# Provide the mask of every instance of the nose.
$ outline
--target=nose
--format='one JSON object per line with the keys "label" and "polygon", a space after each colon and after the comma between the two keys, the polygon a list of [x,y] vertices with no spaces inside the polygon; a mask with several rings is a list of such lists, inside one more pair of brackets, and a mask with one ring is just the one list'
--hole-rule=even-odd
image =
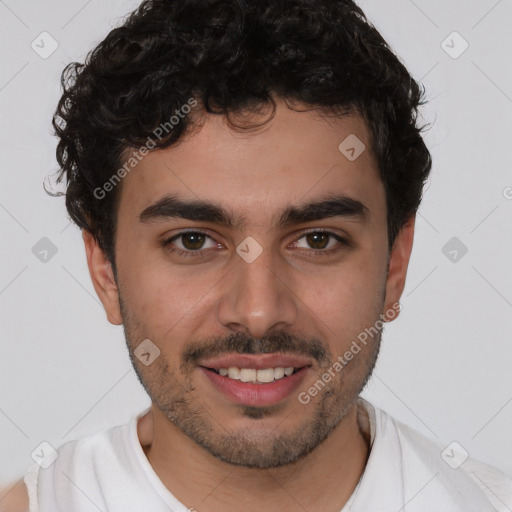
{"label": "nose", "polygon": [[235,254],[232,271],[226,275],[222,296],[219,302],[217,311],[219,322],[224,326],[234,331],[242,331],[257,339],[261,338],[269,331],[277,329],[289,329],[297,322],[297,297],[293,291],[293,286],[283,264],[279,264],[277,256],[272,255],[271,251],[264,249],[257,259],[250,263]]}

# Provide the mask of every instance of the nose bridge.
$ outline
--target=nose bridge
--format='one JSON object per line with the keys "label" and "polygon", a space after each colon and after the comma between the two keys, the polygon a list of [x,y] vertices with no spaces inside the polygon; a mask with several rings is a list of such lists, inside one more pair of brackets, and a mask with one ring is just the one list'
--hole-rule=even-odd
{"label": "nose bridge", "polygon": [[[268,331],[274,328],[292,325],[296,322],[297,306],[293,292],[286,283],[286,267],[270,249],[258,248],[250,239],[247,246],[243,242],[237,249],[237,254],[233,263],[233,268],[226,278],[229,280],[226,286],[218,308],[219,320],[223,325],[235,330],[244,330],[254,337],[260,338]],[[253,258],[256,253],[260,252],[254,260]]]}

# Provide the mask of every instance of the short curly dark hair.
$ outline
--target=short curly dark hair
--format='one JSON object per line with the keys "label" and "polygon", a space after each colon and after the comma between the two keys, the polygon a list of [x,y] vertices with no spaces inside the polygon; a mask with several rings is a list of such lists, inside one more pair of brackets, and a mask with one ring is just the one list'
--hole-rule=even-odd
{"label": "short curly dark hair", "polygon": [[198,107],[156,141],[156,147],[163,148],[176,143],[194,126],[195,111],[225,115],[231,123],[232,114],[255,111],[266,105],[275,106],[274,95],[291,103],[296,101],[335,115],[356,112],[363,116],[369,128],[372,147],[386,192],[389,250],[403,225],[417,210],[431,167],[431,156],[420,134],[424,128],[417,125],[418,107],[424,103],[424,88],[415,81],[359,7],[352,0],[146,0],[88,54],[84,64],[73,62],[62,73],[63,93],[52,121],[58,138],[57,159],[60,167],[57,184],[66,176],[66,207],[71,218],[79,227],[92,233],[115,268],[115,236],[117,208],[121,186],[98,198],[94,191],[103,186],[123,164],[127,150],[143,146],[152,133],[193,97]]}

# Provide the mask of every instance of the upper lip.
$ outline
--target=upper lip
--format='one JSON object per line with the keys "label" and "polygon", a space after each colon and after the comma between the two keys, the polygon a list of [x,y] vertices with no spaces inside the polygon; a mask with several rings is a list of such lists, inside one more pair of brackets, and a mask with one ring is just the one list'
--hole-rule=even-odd
{"label": "upper lip", "polygon": [[199,366],[211,369],[229,368],[232,367],[252,369],[261,369],[282,367],[286,368],[288,367],[301,368],[312,364],[311,360],[303,356],[275,353],[268,354],[227,354],[199,362]]}

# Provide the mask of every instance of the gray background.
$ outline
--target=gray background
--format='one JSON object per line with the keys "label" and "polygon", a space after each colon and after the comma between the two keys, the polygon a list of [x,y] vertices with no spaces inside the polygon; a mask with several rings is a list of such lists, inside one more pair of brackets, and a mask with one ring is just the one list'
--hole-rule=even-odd
{"label": "gray background", "polygon": [[[425,137],[435,159],[432,175],[421,207],[401,316],[385,329],[381,355],[373,378],[363,395],[374,403],[429,436],[448,444],[456,440],[474,457],[495,465],[512,476],[512,389],[510,320],[512,311],[512,238],[511,233],[512,199],[511,146],[509,120],[512,113],[511,1],[365,0],[359,4],[412,71],[427,87],[429,103],[423,109],[424,121],[435,123]],[[44,440],[56,447],[68,440],[126,421],[150,402],[132,372],[121,328],[109,325],[89,279],[80,231],[68,222],[63,198],[50,198],[42,188],[43,178],[57,169],[54,155],[56,140],[51,134],[50,120],[60,94],[59,74],[67,62],[81,59],[138,2],[125,0],[70,0],[66,1],[0,0],[0,131],[1,157],[0,226],[2,231],[0,283],[1,330],[0,385],[0,485],[20,476],[31,463],[30,453]],[[31,42],[50,50],[50,39],[40,40],[46,30],[60,45],[46,60],[32,49]],[[56,246],[57,254],[47,253],[45,262],[38,243],[45,236]],[[469,48],[457,58],[464,45],[455,30],[469,43]]]}

